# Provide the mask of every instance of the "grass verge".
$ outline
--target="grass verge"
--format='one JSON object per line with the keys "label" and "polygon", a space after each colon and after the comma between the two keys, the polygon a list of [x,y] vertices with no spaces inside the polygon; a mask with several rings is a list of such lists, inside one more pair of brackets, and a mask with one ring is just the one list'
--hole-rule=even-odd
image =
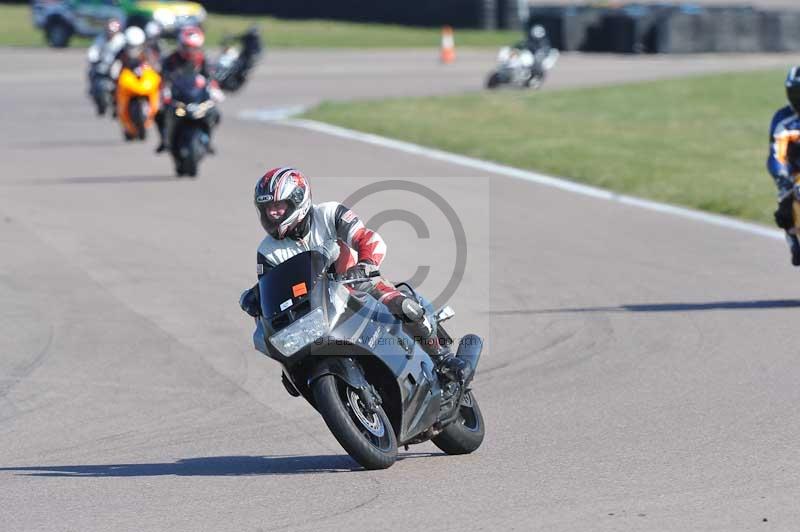
{"label": "grass verge", "polygon": [[[358,48],[421,47],[439,47],[440,30],[436,28],[417,28],[393,25],[353,23],[321,20],[285,20],[262,16],[239,16],[210,14],[205,26],[209,44],[216,45],[224,34],[241,32],[254,24],[259,26],[268,47],[347,47]],[[0,4],[0,46],[45,46],[43,32],[33,26],[30,5],[18,5]],[[455,43],[460,46],[484,46],[497,47],[520,39],[517,31],[503,31],[457,30]],[[88,46],[89,39],[72,39],[70,46]]]}
{"label": "grass verge", "polygon": [[697,77],[599,88],[534,93],[505,91],[448,96],[345,103],[325,103],[307,113],[304,117],[519,167],[565,177],[618,192],[767,223],[775,204],[775,189],[765,169],[769,121],[778,107],[785,104],[781,70]]}

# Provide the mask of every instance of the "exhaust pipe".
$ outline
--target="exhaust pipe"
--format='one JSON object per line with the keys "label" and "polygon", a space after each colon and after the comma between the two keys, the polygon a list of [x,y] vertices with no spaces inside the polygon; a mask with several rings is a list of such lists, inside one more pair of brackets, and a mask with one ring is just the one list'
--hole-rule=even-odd
{"label": "exhaust pipe", "polygon": [[466,362],[469,366],[468,374],[464,380],[468,384],[473,377],[477,368],[483,346],[483,341],[479,336],[472,334],[467,334],[460,340],[456,356],[460,359]]}

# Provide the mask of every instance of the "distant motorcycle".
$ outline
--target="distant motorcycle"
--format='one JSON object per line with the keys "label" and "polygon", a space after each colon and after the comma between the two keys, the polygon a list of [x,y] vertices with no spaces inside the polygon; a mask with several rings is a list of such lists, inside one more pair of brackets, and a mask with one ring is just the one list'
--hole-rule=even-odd
{"label": "distant motorcycle", "polygon": [[134,68],[124,66],[119,75],[117,86],[117,109],[126,140],[145,140],[147,129],[152,126],[160,105],[160,95],[159,88],[162,77],[151,67],[146,62]]}
{"label": "distant motorcycle", "polygon": [[559,51],[554,48],[534,54],[530,50],[506,46],[500,49],[497,58],[497,68],[489,74],[486,84],[487,89],[493,89],[505,85],[527,88],[537,89],[541,87],[545,80],[547,72],[554,67],[559,57]]}
{"label": "distant motorcycle", "polygon": [[262,45],[260,36],[257,28],[251,28],[246,32],[238,36],[227,37],[222,44],[223,52],[212,67],[212,77],[216,80],[223,91],[230,92],[236,92],[244,85],[252,69],[259,59],[262,52]]}
{"label": "distant motorcycle", "polygon": [[96,109],[98,116],[104,116],[108,110],[113,108],[114,102],[114,95],[116,84],[108,73],[101,73],[95,64],[90,66],[89,75],[89,92]]}
{"label": "distant motorcycle", "polygon": [[209,151],[211,131],[219,120],[219,114],[211,94],[208,80],[200,75],[189,74],[175,78],[169,90],[169,103],[164,111],[175,114],[172,119],[175,120],[172,137],[170,141],[171,151],[177,175],[193,177],[197,175],[199,163]]}
{"label": "distant motorcycle", "polygon": [[[352,285],[369,279],[344,279],[329,271],[338,254],[339,246],[333,241],[321,248],[302,252],[273,268],[259,279],[261,312],[253,338],[256,349],[280,363],[283,368],[283,384],[290,395],[303,397],[316,408],[339,443],[359,464],[368,469],[382,469],[391,466],[396,459],[398,445],[410,445],[430,440],[447,454],[464,454],[474,452],[483,442],[485,430],[482,414],[470,386],[482,349],[482,339],[469,333],[459,341],[457,356],[468,364],[470,371],[463,382],[449,382],[438,375],[435,363],[404,328],[403,324],[373,297],[351,289]],[[455,315],[449,306],[437,312],[409,286],[401,283],[398,288],[419,301],[433,319],[440,344],[453,342],[441,323]]]}

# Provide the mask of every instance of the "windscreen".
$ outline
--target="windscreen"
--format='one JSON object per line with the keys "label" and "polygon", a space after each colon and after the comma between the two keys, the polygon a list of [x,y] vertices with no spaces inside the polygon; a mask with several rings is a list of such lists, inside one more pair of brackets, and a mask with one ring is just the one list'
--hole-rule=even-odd
{"label": "windscreen", "polygon": [[263,316],[269,318],[289,308],[301,298],[311,292],[319,278],[325,271],[328,262],[323,254],[317,251],[307,251],[299,254],[271,269],[259,279],[259,289]]}

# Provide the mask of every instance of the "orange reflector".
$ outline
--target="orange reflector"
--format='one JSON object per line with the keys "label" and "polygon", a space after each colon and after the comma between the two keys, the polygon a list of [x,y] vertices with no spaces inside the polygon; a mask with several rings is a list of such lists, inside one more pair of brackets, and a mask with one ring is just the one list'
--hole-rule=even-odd
{"label": "orange reflector", "polygon": [[305,283],[303,282],[304,283],[297,284],[292,287],[293,296],[298,297],[307,294],[307,287]]}

